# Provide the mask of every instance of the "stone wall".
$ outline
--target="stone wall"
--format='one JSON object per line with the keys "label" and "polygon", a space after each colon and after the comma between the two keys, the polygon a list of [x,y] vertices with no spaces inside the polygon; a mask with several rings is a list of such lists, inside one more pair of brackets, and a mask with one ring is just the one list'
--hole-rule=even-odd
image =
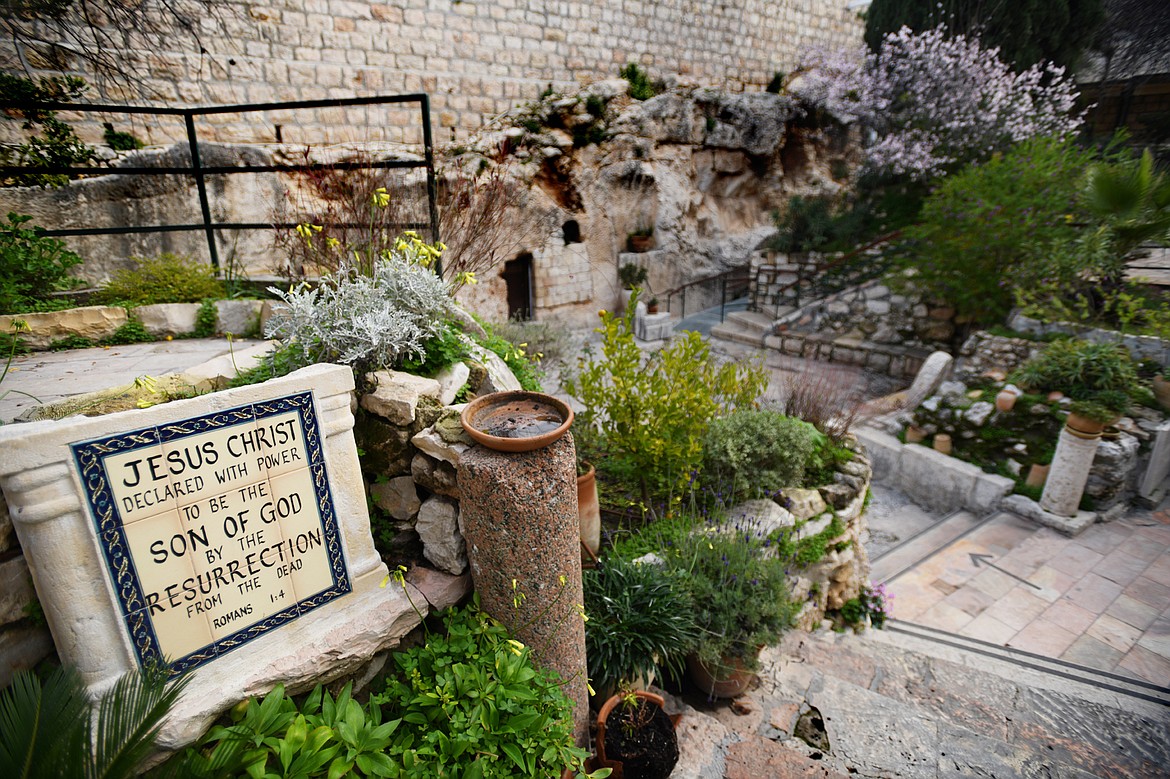
{"label": "stone wall", "polygon": [[[223,28],[212,17],[199,20],[202,51],[179,29],[160,43],[140,39],[119,54],[141,83],[140,90],[114,85],[105,90],[109,101],[139,103],[148,97],[169,105],[217,105],[421,92],[429,92],[440,139],[466,136],[520,102],[534,99],[549,86],[561,90],[613,76],[628,62],[638,62],[654,75],[676,74],[738,90],[763,88],[777,71],[791,72],[813,46],[832,48],[861,43],[862,22],[843,0],[744,0],[734,3],[703,3],[692,0],[605,0],[601,2],[554,2],[550,0],[407,0],[397,3],[368,3],[351,0],[272,0],[261,4],[232,0],[217,4]],[[321,143],[363,139],[418,143],[418,124],[407,109],[390,107],[268,112],[259,117],[228,114],[201,120],[211,139],[251,143],[277,141],[277,124],[286,143]],[[171,142],[183,137],[182,120],[161,122],[114,117],[121,130],[131,128],[147,143]],[[66,50],[48,51],[26,44],[20,54],[36,69],[64,60],[65,69],[89,76]],[[9,68],[16,59],[11,38],[0,43],[0,65]],[[83,133],[90,141],[101,139],[101,116]],[[54,72],[34,69],[35,76]]]}

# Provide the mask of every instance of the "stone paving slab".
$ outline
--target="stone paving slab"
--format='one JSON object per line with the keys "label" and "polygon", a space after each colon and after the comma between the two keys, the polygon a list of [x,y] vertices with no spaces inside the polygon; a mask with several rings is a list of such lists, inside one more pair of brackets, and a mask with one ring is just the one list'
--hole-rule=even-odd
{"label": "stone paving slab", "polygon": [[[766,777],[1061,777],[1067,779],[1095,777],[1165,777],[1170,761],[1170,712],[1165,705],[997,658],[990,658],[900,632],[871,630],[861,634],[789,634],[779,647],[765,649],[759,684],[731,705],[668,697],[668,708],[685,711],[680,737],[683,755],[702,756],[700,762],[682,760],[674,776],[735,779]],[[797,715],[820,717],[826,741],[807,743],[796,736]]]}
{"label": "stone paving slab", "polygon": [[[98,347],[58,352],[39,352],[16,356],[0,388],[0,422],[8,422],[31,407],[55,402],[71,396],[124,385],[143,375],[159,376],[171,372],[179,372],[218,357],[247,349],[261,342],[255,340],[235,339],[230,344],[225,337],[205,339],[184,339],[107,347]],[[34,396],[30,398],[21,392]]]}
{"label": "stone paving slab", "polygon": [[[1091,527],[1075,539],[1004,513],[926,557],[887,583],[894,596],[895,618],[1145,681],[1170,687],[1170,515],[1164,510]],[[977,565],[971,555],[991,555],[983,561],[992,568]],[[874,562],[877,573],[886,569],[885,557]]]}

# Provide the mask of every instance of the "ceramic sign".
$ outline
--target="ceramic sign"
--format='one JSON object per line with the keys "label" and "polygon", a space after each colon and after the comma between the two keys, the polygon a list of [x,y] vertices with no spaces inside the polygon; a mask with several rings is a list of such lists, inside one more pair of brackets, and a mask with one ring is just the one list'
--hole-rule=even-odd
{"label": "ceramic sign", "polygon": [[122,616],[141,664],[166,660],[176,672],[191,670],[350,591],[312,394],[305,392],[70,445]]}

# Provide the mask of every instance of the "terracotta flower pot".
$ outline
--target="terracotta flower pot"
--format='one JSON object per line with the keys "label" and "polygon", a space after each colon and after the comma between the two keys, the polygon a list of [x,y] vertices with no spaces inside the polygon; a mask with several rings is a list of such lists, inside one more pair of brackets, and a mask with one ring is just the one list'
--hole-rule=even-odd
{"label": "terracotta flower pot", "polygon": [[654,247],[654,239],[653,235],[630,235],[627,239],[627,246],[631,252],[642,253],[649,251]]}
{"label": "terracotta flower pot", "polygon": [[995,404],[998,411],[1003,412],[1009,412],[1014,406],[1019,394],[1007,389],[1003,389],[997,394]]}
{"label": "terracotta flower pot", "polygon": [[1025,480],[1025,484],[1030,487],[1036,488],[1043,487],[1046,481],[1050,468],[1050,464],[1040,464],[1032,464]]}
{"label": "terracotta flower pot", "polygon": [[598,552],[600,547],[600,533],[601,523],[595,469],[592,464],[588,464],[588,472],[577,477],[578,510],[581,540],[595,556]]}
{"label": "terracotta flower pot", "polygon": [[918,443],[924,440],[927,434],[923,428],[911,425],[905,429],[905,439],[906,443]]}
{"label": "terracotta flower pot", "polygon": [[1066,420],[1066,427],[1075,435],[1079,437],[1086,438],[1099,437],[1107,423],[1086,418],[1075,413],[1070,413]]}
{"label": "terracotta flower pot", "polygon": [[[607,733],[610,717],[622,702],[624,696],[616,695],[609,698],[598,713],[596,742],[598,767],[609,767],[614,769],[612,776],[625,777],[629,779],[644,776],[669,776],[678,760],[677,738],[673,734],[680,717],[666,717],[664,710],[664,700],[661,696],[645,691],[633,692],[640,700],[648,702],[658,710],[653,716],[659,720],[654,727],[662,728],[663,723],[661,718],[665,717],[670,726],[669,734],[673,742],[673,757],[669,754],[670,750],[664,755],[665,763],[639,767],[632,757],[628,764],[621,761],[621,755],[614,754],[612,750],[607,751]],[[632,733],[623,727],[619,729],[620,734],[629,737]]]}
{"label": "terracotta flower pot", "polygon": [[952,439],[950,434],[940,433],[935,435],[933,442],[933,448],[937,451],[943,454],[950,455],[953,447]]}
{"label": "terracotta flower pot", "polygon": [[687,657],[688,674],[698,688],[708,695],[717,698],[734,698],[747,690],[756,676],[755,672],[747,670],[743,665],[742,661],[736,658],[724,658],[718,668],[710,668],[695,655]]}
{"label": "terracotta flower pot", "polygon": [[1152,388],[1157,402],[1165,411],[1170,411],[1170,380],[1160,375],[1154,377],[1152,381]]}

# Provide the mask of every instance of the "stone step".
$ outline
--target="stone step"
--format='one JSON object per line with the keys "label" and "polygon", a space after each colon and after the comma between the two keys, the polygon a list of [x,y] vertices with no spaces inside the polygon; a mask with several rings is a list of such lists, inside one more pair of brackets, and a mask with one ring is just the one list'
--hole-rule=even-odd
{"label": "stone step", "polygon": [[762,349],[765,333],[748,330],[735,323],[726,321],[711,328],[711,336],[715,338],[750,345]]}
{"label": "stone step", "polygon": [[871,561],[871,580],[876,583],[887,582],[922,561],[942,550],[979,526],[989,518],[979,518],[969,511],[959,510],[947,515],[937,522],[910,536],[893,548]]}
{"label": "stone step", "polygon": [[771,331],[775,317],[765,313],[750,311],[738,311],[727,314],[725,321],[733,323],[748,331],[753,331],[762,335]]}
{"label": "stone step", "polygon": [[887,629],[896,634],[912,637],[919,642],[928,642],[938,647],[946,647],[1009,663],[1021,669],[1041,672],[1055,678],[1053,684],[1059,686],[1059,679],[1075,681],[1083,698],[1085,693],[1083,684],[1101,691],[1101,696],[1114,693],[1155,705],[1170,706],[1170,689],[1130,676],[1124,676],[1099,669],[977,639],[927,626],[894,619],[887,624]]}

